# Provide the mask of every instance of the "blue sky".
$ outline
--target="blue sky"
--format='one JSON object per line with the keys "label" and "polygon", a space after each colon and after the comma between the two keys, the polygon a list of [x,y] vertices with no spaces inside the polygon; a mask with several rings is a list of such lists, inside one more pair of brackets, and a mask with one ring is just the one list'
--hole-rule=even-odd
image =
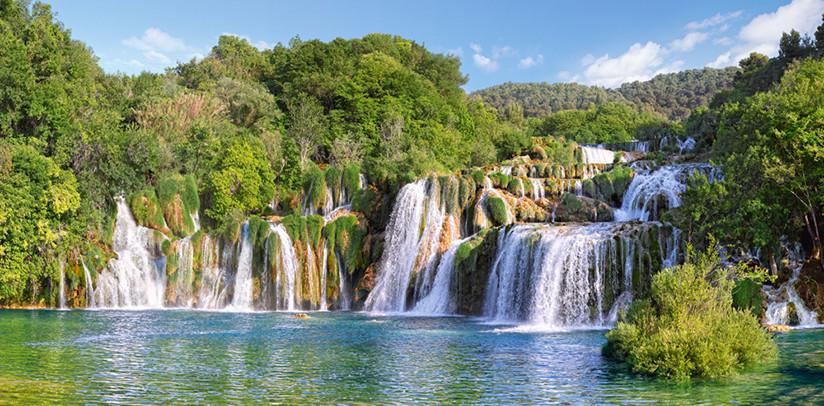
{"label": "blue sky", "polygon": [[470,91],[505,82],[575,82],[612,87],[627,81],[648,79],[658,73],[708,66],[731,66],[752,50],[775,56],[781,32],[794,28],[810,34],[821,21],[824,0],[700,1],[614,1],[594,2],[578,1],[502,2],[480,1],[265,1],[180,1],[176,0],[128,2],[101,0],[59,0],[49,2],[73,36],[91,46],[106,72],[138,73],[143,70],[159,72],[177,62],[206,55],[222,33],[242,36],[260,48],[267,48],[298,35],[304,39],[352,38],[375,32],[397,34],[421,43],[433,51],[458,55],[462,61],[462,71],[470,77],[466,89]]}

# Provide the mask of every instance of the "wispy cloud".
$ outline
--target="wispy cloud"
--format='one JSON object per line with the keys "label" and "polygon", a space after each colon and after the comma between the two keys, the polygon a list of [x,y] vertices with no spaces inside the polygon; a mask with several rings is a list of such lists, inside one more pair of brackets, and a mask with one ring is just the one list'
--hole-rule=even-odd
{"label": "wispy cloud", "polygon": [[794,0],[789,4],[780,7],[774,12],[758,15],[739,30],[738,37],[738,44],[725,51],[707,66],[716,67],[729,66],[735,64],[752,52],[757,52],[770,56],[778,55],[778,46],[782,33],[794,29],[803,34],[813,33],[821,20],[821,16],[824,11],[824,0]]}
{"label": "wispy cloud", "polygon": [[644,44],[638,43],[633,44],[627,51],[616,57],[611,57],[606,54],[593,60],[586,58],[581,62],[589,62],[582,76],[586,83],[608,87],[615,87],[625,82],[649,79],[657,73],[662,73],[661,69],[664,64],[664,57],[667,51],[664,47],[657,43],[651,41]]}
{"label": "wispy cloud", "polygon": [[538,54],[535,56],[528,56],[519,60],[518,67],[522,69],[529,69],[538,65],[543,64],[544,58],[542,54]]}
{"label": "wispy cloud", "polygon": [[195,48],[189,46],[181,39],[173,36],[157,28],[152,27],[145,30],[143,34],[139,37],[130,37],[123,40],[122,44],[129,48],[136,50],[140,52],[144,60],[130,59],[127,66],[137,67],[139,63],[141,68],[147,65],[168,65],[172,63],[174,58],[190,58],[195,57],[199,54]]}
{"label": "wispy cloud", "polygon": [[687,34],[683,37],[675,40],[670,43],[670,49],[677,51],[684,52],[688,52],[694,49],[696,45],[697,45],[705,41],[709,38],[709,34],[703,32],[699,32],[691,32]]}
{"label": "wispy cloud", "polygon": [[689,23],[684,27],[688,30],[699,30],[708,28],[720,25],[726,22],[736,19],[742,15],[742,10],[736,11],[724,14],[718,13],[712,16],[700,21],[694,21]]}

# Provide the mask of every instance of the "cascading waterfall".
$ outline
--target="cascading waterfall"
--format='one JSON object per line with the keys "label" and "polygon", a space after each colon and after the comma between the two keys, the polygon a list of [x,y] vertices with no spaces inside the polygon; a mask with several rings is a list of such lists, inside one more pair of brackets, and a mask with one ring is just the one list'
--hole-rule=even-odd
{"label": "cascading waterfall", "polygon": [[320,310],[324,311],[328,310],[327,299],[326,300],[327,290],[327,282],[328,262],[328,243],[324,241],[321,260],[322,260],[321,270],[320,293]]}
{"label": "cascading waterfall", "polygon": [[[526,322],[553,328],[586,327],[601,327],[612,323],[618,307],[626,305],[633,289],[632,282],[633,275],[642,271],[638,267],[652,268],[657,264],[644,262],[648,256],[643,255],[643,233],[658,233],[660,238],[673,238],[659,235],[667,228],[656,223],[634,226],[617,223],[600,223],[592,225],[574,226],[516,225],[499,234],[498,251],[486,288],[484,315],[494,322]],[[622,301],[619,297],[629,291]],[[662,257],[673,254],[662,253]]]}
{"label": "cascading waterfall", "polygon": [[428,293],[421,299],[416,304],[412,311],[415,313],[425,315],[447,315],[454,314],[457,309],[457,305],[454,295],[453,281],[455,261],[455,256],[460,245],[470,239],[471,237],[465,239],[454,241],[447,251],[443,255],[438,266],[432,286]]}
{"label": "cascading waterfall", "polygon": [[86,290],[86,295],[87,307],[93,308],[96,307],[93,284],[91,275],[89,270],[85,263],[86,262],[81,261],[82,266],[84,273],[86,287],[85,292]]}
{"label": "cascading waterfall", "polygon": [[347,311],[351,309],[351,298],[349,294],[349,289],[347,283],[346,274],[344,270],[343,262],[340,257],[336,254],[337,267],[339,275],[339,304],[340,310]]}
{"label": "cascading waterfall", "polygon": [[808,309],[796,291],[794,286],[798,279],[802,269],[804,261],[800,246],[797,246],[789,252],[792,265],[792,273],[789,279],[783,284],[777,287],[765,286],[763,290],[767,297],[767,307],[764,318],[768,324],[781,324],[786,325],[791,324],[790,315],[790,303],[795,307],[795,311],[799,327],[808,327],[819,326],[817,312]]}
{"label": "cascading waterfall", "polygon": [[406,292],[417,255],[421,224],[423,220],[427,181],[420,180],[404,186],[399,193],[394,205],[386,231],[384,254],[379,263],[377,280],[365,303],[365,308],[370,311],[403,311],[405,307]]}
{"label": "cascading waterfall", "polygon": [[283,225],[279,224],[275,225],[270,225],[270,238],[274,237],[278,239],[279,252],[278,259],[275,264],[275,295],[277,303],[277,309],[290,311],[297,310],[296,291],[296,275],[298,271],[298,265],[297,258],[292,241]]}
{"label": "cascading waterfall", "polygon": [[139,307],[158,308],[163,307],[166,287],[165,268],[165,257],[153,255],[151,251],[154,245],[155,231],[137,225],[124,199],[118,197],[116,223],[113,238],[113,249],[118,257],[110,261],[108,272],[104,271],[98,276],[98,286],[95,292],[95,303],[101,307]]}
{"label": "cascading waterfall", "polygon": [[545,198],[546,194],[546,190],[543,181],[540,179],[530,178],[529,181],[531,185],[532,192],[532,199],[537,201],[538,200]]}
{"label": "cascading waterfall", "polygon": [[65,263],[61,261],[59,267],[60,271],[59,290],[59,309],[66,309],[67,307],[66,293],[65,282]]}
{"label": "cascading waterfall", "polygon": [[200,290],[198,294],[198,307],[202,309],[219,309],[225,306],[227,295],[226,288],[228,284],[225,278],[224,267],[220,265],[222,259],[227,262],[219,253],[217,241],[212,239],[207,235],[202,236],[201,249],[202,277]]}
{"label": "cascading waterfall", "polygon": [[194,264],[194,254],[191,239],[192,238],[188,237],[177,241],[177,252],[178,265],[176,273],[175,290],[175,305],[182,307],[191,307],[193,304],[193,298],[194,272],[193,268]]}
{"label": "cascading waterfall", "polygon": [[602,148],[586,146],[582,146],[581,148],[583,155],[583,160],[585,164],[590,165],[609,165],[613,163],[615,159],[615,153],[614,151]]}
{"label": "cascading waterfall", "polygon": [[233,310],[252,310],[252,291],[253,287],[252,274],[252,250],[253,252],[252,242],[249,237],[249,225],[247,221],[242,227],[242,236],[240,252],[239,252],[237,269],[235,277],[234,291],[230,308]]}
{"label": "cascading waterfall", "polygon": [[653,171],[639,170],[633,179],[624,197],[621,208],[615,212],[616,221],[626,221],[639,220],[644,221],[657,220],[659,216],[659,206],[669,209],[681,206],[681,199],[680,195],[686,188],[686,182],[689,176],[695,171],[710,173],[711,167],[707,164],[681,164],[665,166]]}

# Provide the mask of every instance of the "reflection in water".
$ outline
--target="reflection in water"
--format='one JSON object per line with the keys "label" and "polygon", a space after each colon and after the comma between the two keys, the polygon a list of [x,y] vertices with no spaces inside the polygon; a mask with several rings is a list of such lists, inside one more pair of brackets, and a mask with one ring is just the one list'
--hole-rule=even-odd
{"label": "reflection in water", "polygon": [[258,401],[324,403],[370,402],[375,403],[617,403],[631,401],[704,403],[824,402],[824,352],[821,348],[824,330],[804,330],[778,336],[781,358],[779,364],[722,382],[701,382],[677,385],[629,374],[623,367],[609,362],[600,355],[604,331],[581,331],[546,333],[504,332],[466,318],[377,318],[361,314],[316,313],[304,321],[282,313],[254,313],[238,314],[185,311],[120,312],[116,311],[4,311],[0,313],[0,402],[22,403],[58,401],[65,403],[134,403],[147,400],[163,403],[238,403]]}

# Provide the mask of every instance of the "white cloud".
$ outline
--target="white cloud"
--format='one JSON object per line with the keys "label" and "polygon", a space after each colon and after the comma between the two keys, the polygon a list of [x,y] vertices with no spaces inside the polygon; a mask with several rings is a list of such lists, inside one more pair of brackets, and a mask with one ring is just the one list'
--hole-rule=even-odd
{"label": "white cloud", "polygon": [[714,61],[709,63],[707,66],[715,68],[720,68],[732,65],[730,62],[732,58],[731,56],[731,52],[725,52],[717,57]]}
{"label": "white cloud", "polygon": [[612,59],[606,54],[592,61],[588,65],[583,74],[586,83],[608,87],[616,87],[625,82],[649,79],[661,70],[667,50],[659,44],[650,41],[645,44],[635,43],[623,54]]}
{"label": "white cloud", "polygon": [[710,36],[706,33],[700,32],[690,32],[683,37],[675,40],[670,43],[670,48],[676,51],[684,52],[688,52],[694,49],[696,45],[697,45],[707,40]]}
{"label": "white cloud", "polygon": [[728,46],[733,44],[733,40],[729,37],[718,37],[720,38],[716,38],[713,40],[713,44],[725,46]]}
{"label": "white cloud", "polygon": [[568,71],[559,71],[557,75],[558,79],[562,81],[571,82],[576,82],[580,79],[580,75],[574,74],[576,75],[574,75]]}
{"label": "white cloud", "polygon": [[742,28],[738,34],[739,44],[723,53],[707,66],[717,67],[733,65],[753,52],[757,52],[770,56],[776,56],[778,52],[778,46],[782,33],[794,29],[803,34],[813,33],[820,22],[821,16],[824,11],[824,0],[794,0],[789,4],[778,8],[775,12],[758,15]]}
{"label": "white cloud", "polygon": [[[144,62],[133,60],[141,63],[141,68],[144,65],[155,65],[155,67],[160,67],[157,65],[170,65],[173,61],[173,57],[183,59],[189,59],[197,54],[195,49],[189,46],[181,39],[174,37],[167,33],[157,28],[152,27],[145,30],[142,36],[138,37],[128,37],[121,42],[127,47],[141,52]],[[137,67],[134,63],[132,63],[124,66]]]}
{"label": "white cloud", "polygon": [[539,54],[534,57],[530,56],[520,59],[518,63],[518,67],[522,69],[528,69],[543,63],[544,58],[542,54]]}
{"label": "white cloud", "polygon": [[586,54],[580,61],[581,65],[583,66],[587,66],[593,63],[594,62],[596,58],[591,54]]}
{"label": "white cloud", "polygon": [[473,60],[476,66],[488,72],[493,72],[498,70],[499,66],[497,62],[487,57],[477,53],[473,54]]}
{"label": "white cloud", "polygon": [[477,53],[481,53],[482,51],[482,49],[480,45],[475,43],[470,43],[469,47],[473,52]]}
{"label": "white cloud", "polygon": [[188,48],[183,40],[174,37],[156,28],[148,28],[140,38],[132,37],[123,40],[123,44],[129,47],[142,51],[173,52],[179,52],[186,51]]}
{"label": "white cloud", "polygon": [[742,15],[742,11],[738,10],[730,13],[724,14],[718,13],[712,16],[701,21],[694,21],[689,23],[684,27],[688,30],[699,30],[719,25],[731,20],[735,19]]}
{"label": "white cloud", "polygon": [[508,46],[501,46],[503,47],[494,46],[492,49],[492,59],[498,59],[517,55],[517,51],[515,51],[512,47]]}

